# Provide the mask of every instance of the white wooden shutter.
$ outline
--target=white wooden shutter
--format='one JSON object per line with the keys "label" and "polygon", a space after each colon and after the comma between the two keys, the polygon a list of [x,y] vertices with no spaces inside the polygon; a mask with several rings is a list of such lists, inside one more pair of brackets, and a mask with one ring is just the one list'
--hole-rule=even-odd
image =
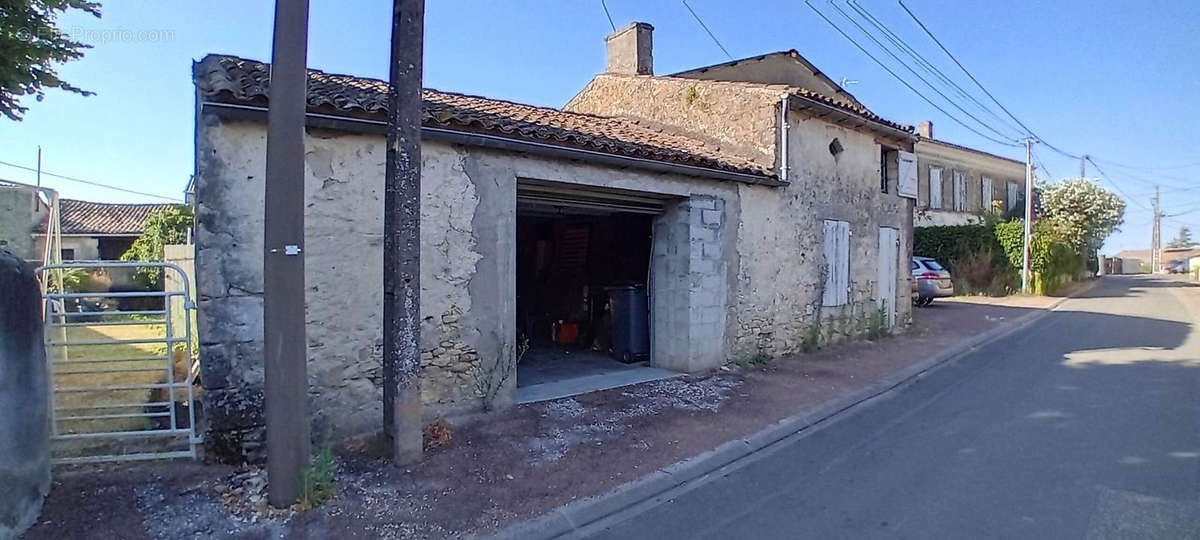
{"label": "white wooden shutter", "polygon": [[838,221],[824,220],[823,225],[823,254],[825,267],[823,288],[822,305],[827,306],[837,305],[837,257]]}
{"label": "white wooden shutter", "polygon": [[1017,208],[1019,196],[1019,185],[1015,182],[1007,182],[1007,208],[1010,212]]}
{"label": "white wooden shutter", "polygon": [[838,246],[837,261],[838,261],[839,291],[838,305],[844,305],[848,303],[850,282],[849,281],[849,251],[850,238],[849,223],[842,220],[839,224]]}
{"label": "white wooden shutter", "polygon": [[942,187],[942,169],[931,167],[929,173],[929,190],[930,196],[929,207],[935,209],[941,209],[943,206]]}
{"label": "white wooden shutter", "polygon": [[953,171],[954,195],[954,210],[960,212],[966,212],[966,196],[965,179],[963,175],[960,171]]}
{"label": "white wooden shutter", "polygon": [[981,177],[981,208],[986,212],[990,212],[992,209],[993,193],[993,182],[991,178],[987,177]]}
{"label": "white wooden shutter", "polygon": [[917,199],[917,177],[916,154],[903,151],[898,151],[898,181],[897,194],[902,197]]}

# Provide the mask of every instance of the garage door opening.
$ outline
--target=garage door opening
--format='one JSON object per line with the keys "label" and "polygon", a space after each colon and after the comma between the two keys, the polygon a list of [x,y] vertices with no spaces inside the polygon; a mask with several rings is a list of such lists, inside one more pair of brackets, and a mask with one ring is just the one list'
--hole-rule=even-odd
{"label": "garage door opening", "polygon": [[518,336],[530,346],[517,367],[517,401],[528,403],[673,376],[673,372],[649,367],[650,340],[649,277],[654,217],[661,211],[662,200],[609,192],[587,192],[545,184],[520,184],[518,191],[516,239],[516,307]]}

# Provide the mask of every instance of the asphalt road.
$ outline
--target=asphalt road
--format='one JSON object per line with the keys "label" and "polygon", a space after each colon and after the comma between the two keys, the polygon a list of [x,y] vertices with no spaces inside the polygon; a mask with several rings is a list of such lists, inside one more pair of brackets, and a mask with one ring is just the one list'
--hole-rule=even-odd
{"label": "asphalt road", "polygon": [[1200,334],[1192,324],[1200,315],[1200,289],[1168,277],[1104,277],[1090,292],[1071,300],[1024,330],[994,342],[890,394],[817,428],[810,436],[766,449],[730,470],[698,481],[671,500],[597,533],[596,538],[663,540],[673,538],[1200,538]]}

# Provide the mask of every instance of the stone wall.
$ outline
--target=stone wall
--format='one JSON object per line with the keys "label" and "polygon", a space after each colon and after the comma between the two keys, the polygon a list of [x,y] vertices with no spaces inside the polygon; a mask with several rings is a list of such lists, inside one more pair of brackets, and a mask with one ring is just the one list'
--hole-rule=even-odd
{"label": "stone wall", "polygon": [[0,249],[6,249],[26,260],[41,259],[42,252],[36,249],[32,233],[40,218],[44,219],[44,214],[34,214],[34,190],[23,186],[0,185]]}
{"label": "stone wall", "polygon": [[51,477],[49,451],[50,426],[48,389],[49,385],[42,328],[40,287],[31,267],[13,252],[0,249],[0,309],[0,486],[0,538],[16,538],[36,521],[50,486]]}
{"label": "stone wall", "polygon": [[[515,390],[515,266],[516,184],[524,179],[643,191],[699,200],[708,211],[694,214],[696,230],[714,231],[706,247],[697,243],[697,267],[708,267],[708,274],[685,272],[679,279],[704,278],[702,290],[681,285],[686,305],[705,308],[695,312],[713,330],[694,337],[695,359],[678,368],[693,371],[717,366],[727,357],[729,332],[723,317],[731,301],[733,275],[711,260],[723,258],[730,269],[736,264],[732,235],[715,232],[738,219],[737,188],[731,183],[683,176],[598,166],[585,163],[427,141],[423,143],[421,312],[422,392],[429,417],[479,409],[488,387],[497,407],[511,403]],[[381,136],[310,129],[306,141],[306,304],[310,396],[314,437],[342,437],[376,430],[381,422],[380,360],[382,261],[382,185],[384,170],[384,140]],[[258,456],[262,440],[262,230],[265,124],[202,114],[198,137],[196,252],[200,346],[209,415],[207,451],[216,457]]]}
{"label": "stone wall", "polygon": [[680,126],[690,137],[710,140],[725,151],[736,153],[765,166],[773,167],[777,164],[776,143],[778,139],[778,105],[784,94],[783,88],[764,85],[720,82],[679,78],[602,74],[596,76],[583,90],[564,106],[564,110],[584,113],[624,117],[667,126]]}
{"label": "stone wall", "polygon": [[[911,201],[896,195],[894,183],[888,193],[880,193],[881,148],[873,135],[839,126],[793,110],[789,116],[789,186],[778,188],[741,184],[737,186],[739,207],[747,210],[731,223],[727,235],[736,241],[724,258],[736,272],[726,320],[731,330],[731,358],[790,354],[802,350],[815,324],[824,342],[862,334],[865,319],[876,312],[878,227],[899,228],[901,240],[897,273],[897,321],[904,325],[911,317],[908,258],[911,254]],[[565,107],[580,112],[621,116],[668,125],[670,129],[714,137],[724,148],[773,167],[778,162],[779,108],[784,88],[765,84],[661,77],[640,77],[600,74]],[[821,309],[823,222],[827,218],[851,223],[851,293],[848,305]],[[835,158],[828,148],[836,138],[845,150]]]}

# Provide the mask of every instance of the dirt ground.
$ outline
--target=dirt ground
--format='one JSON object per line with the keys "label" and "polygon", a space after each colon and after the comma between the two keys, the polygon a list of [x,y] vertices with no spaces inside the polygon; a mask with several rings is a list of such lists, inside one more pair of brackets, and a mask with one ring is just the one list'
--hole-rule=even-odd
{"label": "dirt ground", "polygon": [[769,424],[876,381],[955,342],[1049,304],[1051,300],[1026,297],[1022,301],[950,300],[916,310],[914,326],[900,336],[834,346],[815,353],[775,359],[752,368],[727,368],[708,375],[682,377],[518,407],[451,428],[449,443],[430,450],[422,464],[398,469],[371,455],[368,444],[341,449],[335,499],[311,510],[267,517],[242,498],[231,504],[230,485],[238,485],[254,471],[181,462],[59,469],[40,521],[25,537],[30,539],[95,538],[438,538],[472,536],[545,512],[575,499],[598,495],[655,470],[710,449],[726,441],[754,433]]}

